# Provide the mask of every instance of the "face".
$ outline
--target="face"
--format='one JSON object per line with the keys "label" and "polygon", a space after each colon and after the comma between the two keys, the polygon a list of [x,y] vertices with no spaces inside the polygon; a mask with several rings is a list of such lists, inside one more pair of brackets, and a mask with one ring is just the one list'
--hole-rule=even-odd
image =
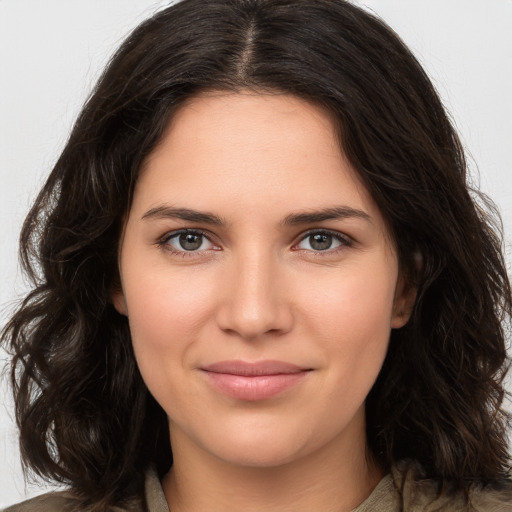
{"label": "face", "polygon": [[121,291],[113,297],[117,311],[128,316],[138,365],[149,390],[168,415],[174,452],[185,446],[236,465],[274,466],[333,449],[349,454],[365,445],[364,401],[383,364],[391,328],[405,324],[406,299],[402,293],[396,253],[381,213],[338,146],[333,123],[325,111],[293,96],[217,92],[194,97],[176,113],[160,143],[144,164],[126,223],[120,249]]}

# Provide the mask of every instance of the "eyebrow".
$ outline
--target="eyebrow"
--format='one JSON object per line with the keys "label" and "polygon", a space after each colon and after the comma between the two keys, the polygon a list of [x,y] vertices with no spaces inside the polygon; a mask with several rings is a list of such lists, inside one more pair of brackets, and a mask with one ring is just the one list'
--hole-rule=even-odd
{"label": "eyebrow", "polygon": [[296,213],[286,216],[282,224],[286,226],[291,226],[303,224],[307,224],[320,222],[328,220],[333,220],[353,218],[362,219],[372,224],[372,219],[370,215],[362,210],[357,209],[347,206],[338,206],[323,209],[316,211],[306,211],[302,213]]}
{"label": "eyebrow", "polygon": [[[371,216],[364,211],[347,206],[339,206],[321,209],[290,214],[286,216],[282,222],[283,226],[293,226],[303,224],[308,224],[320,222],[328,220],[334,220],[352,218],[362,219],[370,223],[372,222]],[[166,205],[162,205],[149,209],[142,217],[142,219],[179,219],[191,222],[207,224],[217,226],[224,226],[228,223],[217,215],[212,213],[199,211],[187,208],[178,208]]]}
{"label": "eyebrow", "polygon": [[165,205],[152,208],[145,213],[142,217],[142,219],[179,219],[191,222],[200,223],[218,226],[223,226],[227,224],[223,219],[216,215],[208,212],[201,212],[196,210],[185,208],[178,208]]}

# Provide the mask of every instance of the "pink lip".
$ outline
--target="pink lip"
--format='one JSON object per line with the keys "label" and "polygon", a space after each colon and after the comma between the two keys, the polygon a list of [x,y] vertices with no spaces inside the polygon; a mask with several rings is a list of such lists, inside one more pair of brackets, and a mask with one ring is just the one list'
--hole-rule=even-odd
{"label": "pink lip", "polygon": [[292,387],[303,379],[310,370],[280,361],[264,361],[253,363],[234,360],[236,361],[223,361],[201,368],[211,384],[217,389],[228,396],[241,400],[254,401],[269,399]]}

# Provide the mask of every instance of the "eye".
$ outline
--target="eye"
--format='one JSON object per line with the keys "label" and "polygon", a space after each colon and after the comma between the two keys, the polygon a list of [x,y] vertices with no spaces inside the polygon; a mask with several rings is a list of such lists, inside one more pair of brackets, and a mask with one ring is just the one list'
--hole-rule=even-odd
{"label": "eye", "polygon": [[196,252],[214,249],[216,247],[202,231],[187,230],[177,231],[164,237],[158,244],[164,248],[172,252],[179,253]]}
{"label": "eye", "polygon": [[296,246],[297,249],[319,252],[333,250],[337,249],[342,246],[346,246],[350,245],[350,240],[339,233],[328,231],[317,231],[313,232],[310,232],[305,235]]}

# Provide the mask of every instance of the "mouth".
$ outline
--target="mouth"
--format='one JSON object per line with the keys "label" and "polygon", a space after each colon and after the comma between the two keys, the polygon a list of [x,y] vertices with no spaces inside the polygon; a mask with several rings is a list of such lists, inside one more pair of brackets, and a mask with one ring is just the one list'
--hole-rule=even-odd
{"label": "mouth", "polygon": [[278,395],[300,383],[312,370],[281,361],[264,361],[252,363],[236,360],[218,362],[201,368],[209,383],[218,391],[225,395],[239,400],[250,401],[266,400]]}

